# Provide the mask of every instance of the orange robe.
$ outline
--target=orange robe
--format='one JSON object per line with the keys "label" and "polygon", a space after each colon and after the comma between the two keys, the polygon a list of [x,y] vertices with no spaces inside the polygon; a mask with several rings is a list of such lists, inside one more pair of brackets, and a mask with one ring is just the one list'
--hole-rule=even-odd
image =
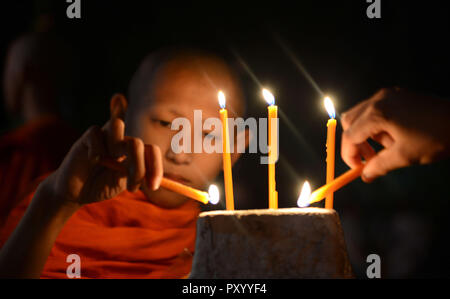
{"label": "orange robe", "polygon": [[[84,206],[69,219],[58,236],[45,265],[41,278],[67,278],[66,272],[68,267],[71,263],[66,262],[67,256],[71,254],[76,254],[80,256],[82,278],[182,278],[187,276],[191,270],[193,252],[195,248],[196,222],[200,210],[197,202],[190,200],[177,209],[165,209],[152,204],[141,191],[133,193],[125,191],[112,199]],[[13,210],[0,236],[0,245],[4,243],[20,220],[34,194],[30,194],[22,203]]]}
{"label": "orange robe", "polygon": [[0,137],[0,227],[1,227],[10,211],[30,190],[27,188],[34,179],[57,168],[72,145],[76,140],[78,136],[73,129],[69,127],[61,120],[55,117],[49,116],[31,122],[5,135]]}

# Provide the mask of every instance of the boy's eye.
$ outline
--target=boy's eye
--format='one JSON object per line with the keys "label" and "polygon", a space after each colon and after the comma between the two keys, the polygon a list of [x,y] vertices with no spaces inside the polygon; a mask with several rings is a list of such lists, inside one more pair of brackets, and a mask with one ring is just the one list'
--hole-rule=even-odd
{"label": "boy's eye", "polygon": [[159,125],[163,127],[170,128],[171,128],[171,122],[169,121],[167,121],[159,119],[153,119],[151,120],[155,122]]}
{"label": "boy's eye", "polygon": [[171,125],[171,122],[166,121],[162,120],[161,120],[158,122],[162,125],[161,126],[165,127],[169,127],[170,129]]}

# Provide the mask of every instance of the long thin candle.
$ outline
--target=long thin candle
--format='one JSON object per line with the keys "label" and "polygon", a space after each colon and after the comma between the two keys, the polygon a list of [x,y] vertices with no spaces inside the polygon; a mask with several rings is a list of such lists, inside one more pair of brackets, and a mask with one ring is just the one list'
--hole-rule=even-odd
{"label": "long thin candle", "polygon": [[172,180],[163,177],[160,186],[166,189],[177,193],[196,200],[206,204],[209,202],[209,195],[207,192],[201,191]]}
{"label": "long thin candle", "polygon": [[[335,118],[335,111],[333,103],[329,97],[325,97],[325,102],[324,100],[325,107],[330,117],[327,123],[327,130],[326,153],[327,153],[326,160],[326,182],[327,184],[334,180],[335,172],[335,138],[337,122]],[[333,209],[334,194],[331,192],[326,196],[325,207],[327,209]]]}
{"label": "long thin candle", "polygon": [[218,94],[219,102],[221,108],[220,113],[220,117],[222,124],[222,147],[224,179],[225,188],[226,206],[226,210],[234,210],[233,180],[232,179],[232,169],[230,151],[229,131],[228,126],[228,112],[225,108],[226,99],[224,93],[220,90]]}
{"label": "long thin candle", "polygon": [[[267,90],[263,88],[263,95],[268,104],[268,142],[269,150],[268,157],[269,155],[268,170],[268,183],[269,205],[269,209],[278,209],[278,194],[276,188],[275,168],[278,155],[277,148],[278,137],[277,134],[277,117],[278,108],[275,104],[275,100],[273,95]],[[275,132],[272,132],[272,129],[275,129]]]}
{"label": "long thin candle", "polygon": [[346,172],[334,180],[327,184],[317,189],[311,194],[310,199],[310,204],[321,201],[323,199],[329,194],[334,192],[356,179],[361,175],[364,165],[359,166]]}
{"label": "long thin candle", "polygon": [[268,131],[269,136],[268,140],[269,148],[269,163],[268,167],[269,185],[269,194],[270,198],[269,201],[270,203],[269,208],[274,209],[278,209],[278,194],[276,190],[275,165],[277,165],[272,161],[276,160],[276,154],[277,156],[276,149],[277,151],[275,144],[276,140],[273,140],[274,138],[272,131],[273,127],[273,123],[277,117],[277,106],[273,105],[268,106],[269,124],[269,133]]}

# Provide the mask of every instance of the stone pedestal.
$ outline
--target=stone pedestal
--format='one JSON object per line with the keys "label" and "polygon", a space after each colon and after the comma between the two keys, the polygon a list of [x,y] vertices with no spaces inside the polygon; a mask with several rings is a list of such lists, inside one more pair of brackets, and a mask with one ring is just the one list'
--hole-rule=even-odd
{"label": "stone pedestal", "polygon": [[334,210],[315,208],[289,208],[291,209],[263,210],[215,211],[201,213],[197,223],[197,233],[196,248],[190,278],[243,278],[352,278],[353,276],[347,253],[343,233],[338,215]]}

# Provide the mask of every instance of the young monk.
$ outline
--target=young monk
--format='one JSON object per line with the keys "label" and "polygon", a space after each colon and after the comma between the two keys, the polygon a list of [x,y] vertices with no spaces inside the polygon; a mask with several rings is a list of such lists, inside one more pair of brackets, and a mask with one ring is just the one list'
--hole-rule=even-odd
{"label": "young monk", "polygon": [[[202,110],[203,118],[218,117],[217,90],[222,89],[227,95],[230,117],[235,117],[243,113],[244,107],[241,89],[236,78],[225,62],[214,56],[199,52],[183,50],[153,53],[144,60],[131,82],[128,103],[122,95],[115,95],[111,101],[111,119],[101,128],[93,126],[75,143],[58,169],[42,181],[34,194],[30,194],[27,201],[12,213],[4,233],[4,239],[22,219],[0,251],[0,277],[27,277],[66,278],[67,259],[70,254],[78,254],[81,262],[81,278],[184,278],[190,271],[195,243],[196,218],[199,212],[198,202],[159,188],[162,176],[179,181],[184,184],[200,189],[205,189],[219,173],[222,167],[222,154],[186,153],[175,154],[171,147],[171,138],[178,132],[171,130],[171,122],[178,117],[184,117],[194,124],[194,109]],[[116,158],[128,169],[126,173],[103,167],[97,162],[104,157]],[[237,160],[239,154],[232,154],[233,163]],[[150,145],[144,152],[144,145]]]}

